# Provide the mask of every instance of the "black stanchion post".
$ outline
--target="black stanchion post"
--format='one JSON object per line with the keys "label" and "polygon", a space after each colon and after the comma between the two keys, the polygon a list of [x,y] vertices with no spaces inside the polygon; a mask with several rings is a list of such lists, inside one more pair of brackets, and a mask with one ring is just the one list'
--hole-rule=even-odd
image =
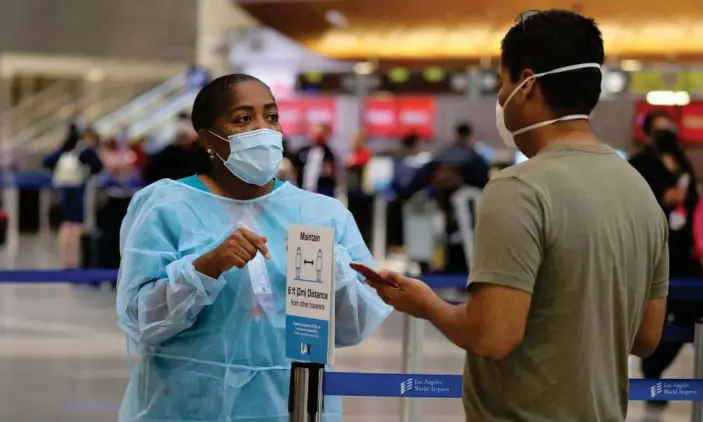
{"label": "black stanchion post", "polygon": [[290,381],[289,406],[290,422],[322,422],[323,407],[324,403],[323,387],[324,365],[311,363],[293,362],[291,372]]}
{"label": "black stanchion post", "polygon": [[[694,379],[698,380],[703,379],[703,321],[697,322],[694,327]],[[693,401],[692,418],[692,422],[703,422],[703,401]]]}

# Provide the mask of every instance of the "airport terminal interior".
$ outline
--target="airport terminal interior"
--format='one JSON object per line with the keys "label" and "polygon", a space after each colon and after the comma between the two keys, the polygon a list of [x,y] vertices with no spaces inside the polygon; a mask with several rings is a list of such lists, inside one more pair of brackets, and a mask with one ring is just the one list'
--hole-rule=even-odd
{"label": "airport terminal interior", "polygon": [[[0,401],[0,421],[100,422],[114,421],[128,377],[124,334],[116,327],[114,306],[115,294],[108,286],[98,289],[86,286],[61,284],[5,284],[0,286],[0,392],[10,399]],[[338,350],[336,370],[354,372],[401,372],[403,317],[394,312],[373,336],[359,346]],[[432,327],[426,330],[424,349],[423,373],[461,374],[465,354],[450,343]],[[399,420],[402,399],[386,398],[344,398],[345,422],[386,422]],[[7,251],[2,256],[4,268],[56,268],[60,263],[46,236],[23,236],[15,256],[8,256]],[[690,420],[691,402],[676,402],[663,412],[650,413],[641,402],[630,402],[628,422],[686,422]],[[463,420],[461,400],[439,399],[421,399],[422,421],[451,422]],[[665,378],[690,378],[693,371],[693,353],[689,344],[666,374]],[[631,377],[639,377],[639,362],[634,357],[631,361]],[[402,258],[387,262],[388,268],[402,268]]]}
{"label": "airport terminal interior", "polygon": [[[669,218],[670,230],[680,230],[681,208],[689,197],[699,201],[703,170],[703,10],[699,1],[589,0],[492,1],[420,0],[61,0],[0,0],[0,358],[0,422],[115,422],[128,379],[125,333],[117,327],[115,279],[92,283],[51,280],[23,281],[22,270],[116,270],[120,265],[120,227],[132,195],[145,186],[164,178],[179,179],[209,171],[216,156],[204,148],[190,118],[200,88],[218,76],[233,73],[251,74],[267,84],[277,101],[285,151],[276,178],[341,200],[353,214],[379,268],[466,276],[471,264],[474,208],[484,185],[501,170],[529,159],[502,139],[496,115],[500,40],[513,25],[522,25],[540,9],[564,9],[595,18],[602,32],[606,59],[601,69],[601,99],[589,119],[594,133],[625,160],[646,149],[666,166],[671,156],[648,149],[658,133],[671,136],[683,175],[676,173],[676,186],[686,192]],[[401,419],[409,398],[344,397],[344,422],[464,422],[461,399],[413,398],[416,418]],[[337,350],[335,371],[402,373],[407,317],[395,311],[372,336],[357,346]],[[421,342],[421,373],[460,375],[466,355],[426,321]],[[690,401],[672,401],[666,406],[631,400],[626,422],[703,422]],[[686,344],[661,378],[693,380],[696,360],[693,344]],[[687,225],[694,245],[687,250],[696,269],[703,275],[703,202],[696,202],[701,226]],[[468,299],[463,285],[437,292],[449,301]],[[630,378],[641,378],[640,358],[629,357]],[[470,160],[452,154],[453,148],[471,149]],[[416,176],[428,168],[432,176],[417,185]],[[482,182],[467,181],[465,170],[478,173]],[[699,351],[699,370],[703,371],[703,351]],[[458,198],[450,207],[440,199]]]}

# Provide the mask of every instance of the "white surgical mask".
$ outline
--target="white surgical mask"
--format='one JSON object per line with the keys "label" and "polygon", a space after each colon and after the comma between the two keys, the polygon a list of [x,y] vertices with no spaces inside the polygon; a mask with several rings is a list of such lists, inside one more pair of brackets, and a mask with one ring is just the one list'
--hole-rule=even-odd
{"label": "white surgical mask", "polygon": [[265,128],[247,132],[230,135],[227,139],[210,131],[215,136],[229,143],[231,151],[227,161],[217,154],[229,171],[244,182],[255,185],[262,186],[272,180],[279,168],[283,158],[282,133]]}
{"label": "white surgical mask", "polygon": [[555,119],[537,123],[512,132],[506,127],[504,113],[505,108],[514,95],[528,80],[538,78],[546,75],[565,72],[575,70],[586,68],[598,68],[600,71],[600,65],[597,63],[584,63],[574,65],[566,66],[530,76],[524,80],[510,93],[503,106],[499,104],[498,99],[496,102],[496,114],[497,128],[502,139],[507,147],[516,148],[514,137],[531,130],[549,125],[560,121],[584,119],[588,120],[590,115],[580,114],[568,115]]}

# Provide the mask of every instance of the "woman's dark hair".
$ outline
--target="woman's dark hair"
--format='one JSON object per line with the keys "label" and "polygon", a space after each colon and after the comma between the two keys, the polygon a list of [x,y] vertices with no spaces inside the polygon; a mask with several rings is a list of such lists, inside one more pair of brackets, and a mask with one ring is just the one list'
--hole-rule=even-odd
{"label": "woman's dark hair", "polygon": [[642,124],[642,131],[647,135],[652,135],[652,131],[653,125],[655,120],[662,118],[672,121],[672,117],[667,111],[663,110],[654,110],[647,113]]}
{"label": "woman's dark hair", "polygon": [[215,79],[202,88],[195,99],[191,115],[191,119],[193,126],[196,131],[210,129],[218,118],[225,112],[229,105],[230,99],[230,92],[239,84],[243,82],[254,81],[266,85],[256,77],[246,74],[230,74]]}
{"label": "woman's dark hair", "polygon": [[411,133],[402,138],[401,142],[404,148],[409,149],[410,149],[414,148],[417,144],[419,140],[419,136],[415,133]]}
{"label": "woman's dark hair", "polygon": [[75,149],[82,136],[81,132],[76,124],[71,124],[65,139],[61,147],[61,151],[64,152],[73,151],[71,150]]}
{"label": "woman's dark hair", "polygon": [[657,150],[659,153],[670,154],[677,162],[682,171],[691,174],[693,177],[693,167],[678,139],[676,132],[669,129],[663,129],[661,130],[657,130],[652,133],[653,140]]}

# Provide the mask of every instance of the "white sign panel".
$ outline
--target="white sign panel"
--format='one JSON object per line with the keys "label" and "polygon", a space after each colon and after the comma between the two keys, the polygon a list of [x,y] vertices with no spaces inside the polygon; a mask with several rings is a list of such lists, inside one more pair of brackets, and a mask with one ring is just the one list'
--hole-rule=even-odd
{"label": "white sign panel", "polygon": [[324,364],[333,363],[334,355],[334,287],[335,268],[334,247],[334,229],[327,227],[292,225],[288,228],[286,323],[286,353],[288,358],[298,361]]}

